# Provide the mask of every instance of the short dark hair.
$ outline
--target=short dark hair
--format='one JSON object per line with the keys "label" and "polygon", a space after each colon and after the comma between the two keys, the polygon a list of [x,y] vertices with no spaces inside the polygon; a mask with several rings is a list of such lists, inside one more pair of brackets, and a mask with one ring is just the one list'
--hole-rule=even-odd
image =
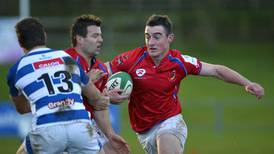
{"label": "short dark hair", "polygon": [[87,27],[90,26],[94,25],[100,27],[102,22],[102,20],[98,17],[94,15],[82,15],[78,17],[77,17],[75,21],[72,25],[71,28],[71,42],[73,47],[75,47],[77,43],[76,40],[76,35],[79,35],[83,37],[86,37],[87,33]]}
{"label": "short dark hair", "polygon": [[18,22],[15,27],[18,40],[20,46],[28,50],[29,50],[35,47],[36,46],[45,45],[46,41],[45,31],[43,25],[41,24],[37,18],[28,17]]}
{"label": "short dark hair", "polygon": [[146,26],[163,26],[167,34],[173,33],[172,32],[172,23],[170,19],[167,15],[159,15],[153,14],[153,15],[149,17],[146,23]]}

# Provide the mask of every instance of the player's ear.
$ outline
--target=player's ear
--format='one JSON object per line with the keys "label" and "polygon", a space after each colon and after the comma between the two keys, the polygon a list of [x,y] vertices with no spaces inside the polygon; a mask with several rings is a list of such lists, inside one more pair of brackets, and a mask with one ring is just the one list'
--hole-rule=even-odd
{"label": "player's ear", "polygon": [[77,35],[75,36],[76,42],[80,42],[78,43],[82,42],[83,39],[84,38],[79,35]]}
{"label": "player's ear", "polygon": [[171,43],[172,43],[175,38],[175,37],[174,33],[170,33],[168,36],[168,42]]}

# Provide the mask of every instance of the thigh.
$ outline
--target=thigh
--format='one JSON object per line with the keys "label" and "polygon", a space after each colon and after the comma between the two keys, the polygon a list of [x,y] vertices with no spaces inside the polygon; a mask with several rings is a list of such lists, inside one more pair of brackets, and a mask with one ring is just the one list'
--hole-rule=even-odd
{"label": "thigh", "polygon": [[[181,115],[177,115],[175,116],[170,118],[161,123],[158,130],[157,131],[156,135],[157,143],[157,147],[159,151],[159,149],[166,150],[167,148],[169,149],[166,151],[170,151],[174,150],[178,152],[179,151],[183,151],[185,142],[187,137],[187,128],[185,123]],[[171,143],[173,144],[168,144]]]}
{"label": "thigh", "polygon": [[34,130],[31,130],[27,136],[25,142],[25,146],[29,154],[31,151],[32,153],[47,154],[47,153],[58,154],[64,151],[64,150],[66,146],[66,132],[64,131],[64,127],[61,125],[56,125],[54,126],[45,127],[41,128],[38,128]]}
{"label": "thigh", "polygon": [[137,133],[137,135],[139,142],[142,146],[142,147],[146,153],[151,154],[157,154],[157,148],[156,139],[156,135],[157,127],[159,126],[156,126],[154,127],[148,131],[144,133]]}
{"label": "thigh", "polygon": [[[171,145],[175,145],[173,144],[168,144],[170,143],[174,143],[171,141],[174,141],[178,144],[174,147],[176,148],[177,146],[179,150],[184,148],[184,144],[187,136],[187,128],[185,123],[181,115],[182,114],[177,115],[169,118],[162,122],[156,125],[148,131],[144,133],[140,134],[137,133],[138,139],[143,148],[146,152],[146,153],[153,154],[157,154],[158,152],[159,146],[165,147]],[[164,141],[162,143],[166,146],[162,146],[160,141]],[[163,140],[159,140],[161,136]]]}

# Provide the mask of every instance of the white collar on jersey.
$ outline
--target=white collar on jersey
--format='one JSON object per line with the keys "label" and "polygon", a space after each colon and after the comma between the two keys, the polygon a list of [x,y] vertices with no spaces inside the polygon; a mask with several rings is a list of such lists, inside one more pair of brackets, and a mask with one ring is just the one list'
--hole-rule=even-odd
{"label": "white collar on jersey", "polygon": [[40,48],[36,48],[28,52],[28,54],[31,53],[39,51],[48,50],[49,50],[51,49],[46,47],[42,47]]}

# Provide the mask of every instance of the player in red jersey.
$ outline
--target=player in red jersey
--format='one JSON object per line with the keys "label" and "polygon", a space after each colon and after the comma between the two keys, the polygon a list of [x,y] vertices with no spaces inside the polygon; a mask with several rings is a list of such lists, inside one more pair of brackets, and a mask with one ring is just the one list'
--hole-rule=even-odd
{"label": "player in red jersey", "polygon": [[124,71],[130,74],[132,78],[134,87],[131,94],[128,107],[131,125],[138,137],[140,143],[146,152],[151,154],[160,153],[158,154],[179,153],[183,153],[184,145],[187,135],[187,128],[181,114],[181,106],[177,94],[179,90],[181,80],[190,75],[211,76],[229,83],[237,84],[244,87],[246,91],[260,98],[264,95],[264,91],[263,87],[256,83],[249,80],[226,66],[210,64],[199,60],[193,57],[181,54],[179,50],[170,49],[170,45],[174,38],[172,31],[172,24],[167,15],[152,15],[147,21],[145,29],[145,39],[146,47],[141,47],[128,51],[117,56],[110,62],[106,63],[111,74],[120,71]]}
{"label": "player in red jersey", "polygon": [[[96,55],[100,52],[103,41],[101,29],[101,19],[93,15],[83,15],[78,17],[72,26],[71,31],[71,39],[73,47],[65,50],[76,62],[82,66],[84,71],[89,74],[91,79],[99,90],[103,92],[106,83],[108,78],[107,67],[100,60],[96,59]],[[113,154],[118,153],[129,153],[129,148],[123,139],[112,130],[105,130],[105,128],[110,128],[112,127],[103,127],[107,124],[100,118],[104,117],[108,119],[108,110],[103,110],[97,111],[96,107],[89,105],[87,98],[83,96],[84,100],[84,104],[87,110],[91,113],[93,118],[92,123],[94,127],[93,132],[93,141],[91,146],[99,153]],[[119,95],[120,90],[115,90],[108,92],[110,98],[112,102],[120,102],[128,97]],[[22,146],[20,147],[17,153],[23,152]],[[101,132],[108,133],[110,134],[104,134]]]}
{"label": "player in red jersey", "polygon": [[[98,89],[103,92],[106,83],[108,78],[107,67],[99,60],[95,58],[100,52],[103,41],[101,29],[101,19],[93,15],[83,15],[78,17],[72,26],[71,31],[71,39],[73,48],[64,50],[69,54],[77,61],[90,76],[93,81]],[[88,100],[84,98],[84,104],[87,110],[92,114],[93,114],[94,120],[92,120],[95,127],[96,128],[93,133],[94,139],[94,144],[98,144],[98,153],[115,153],[128,152],[125,147],[129,148],[121,142],[122,138],[114,133],[112,134],[105,134],[104,136],[102,132],[108,132],[103,126],[104,126],[98,117],[108,117],[108,113],[107,110],[101,111],[96,111],[93,106],[88,104]],[[128,97],[118,95],[118,91],[109,92],[110,99],[114,102],[120,102]],[[111,135],[115,134],[114,139]],[[123,148],[121,152],[119,148]],[[97,124],[99,127],[98,129]]]}

